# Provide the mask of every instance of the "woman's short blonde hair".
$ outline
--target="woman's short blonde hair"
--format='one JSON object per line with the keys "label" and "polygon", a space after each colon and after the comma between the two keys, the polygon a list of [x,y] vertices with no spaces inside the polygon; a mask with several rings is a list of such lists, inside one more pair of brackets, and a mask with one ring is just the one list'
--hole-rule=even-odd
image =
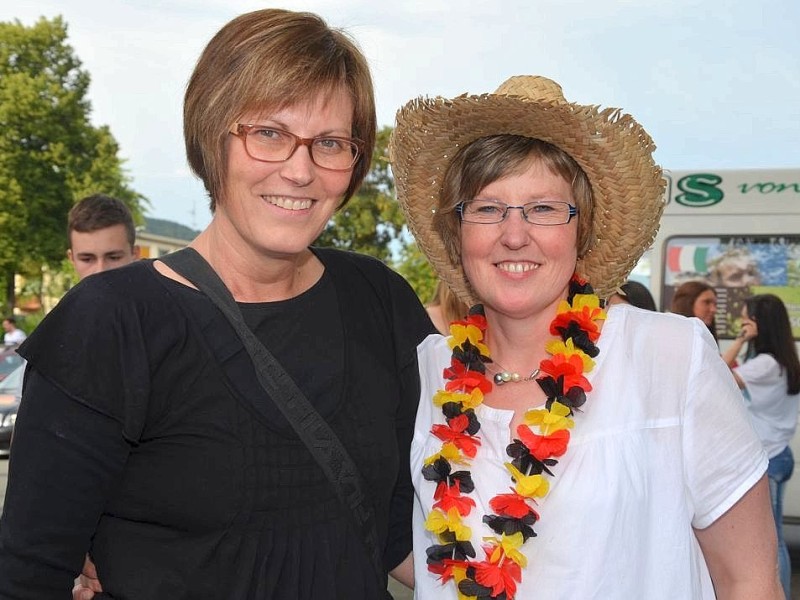
{"label": "woman's short blonde hair", "polygon": [[210,197],[210,206],[213,213],[226,185],[226,140],[233,124],[248,113],[268,114],[310,99],[319,94],[330,95],[342,89],[350,94],[354,105],[351,136],[364,141],[364,150],[353,169],[350,183],[343,198],[342,205],[354,194],[367,174],[374,146],[377,127],[372,79],[366,59],[354,41],[342,31],[331,28],[316,14],[276,9],[265,9],[241,15],[228,23],[211,39],[199,59],[188,84],[184,100],[184,136],[188,161],[192,170],[203,182]]}
{"label": "woman's short blonde hair", "polygon": [[533,162],[540,162],[549,170],[571,184],[573,200],[578,210],[578,230],[577,251],[579,257],[583,256],[593,244],[593,205],[591,185],[583,170],[569,155],[550,143],[524,136],[503,134],[480,138],[461,149],[452,160],[445,173],[438,208],[433,219],[433,226],[441,238],[450,257],[454,264],[461,264],[460,218],[457,209],[459,203],[474,198],[486,186],[506,176],[522,172]]}

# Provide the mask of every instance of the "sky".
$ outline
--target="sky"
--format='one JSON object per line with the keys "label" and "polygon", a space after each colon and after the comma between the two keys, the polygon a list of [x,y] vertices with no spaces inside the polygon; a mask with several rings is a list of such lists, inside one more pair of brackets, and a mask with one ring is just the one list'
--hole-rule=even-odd
{"label": "sky", "polygon": [[92,78],[89,94],[93,125],[108,125],[117,141],[132,187],[150,200],[147,216],[174,221],[199,230],[210,222],[206,192],[186,166],[181,121],[183,92],[196,59],[214,33],[236,15],[269,6],[319,13],[332,26],[345,29],[363,48],[374,74],[379,126],[392,125],[397,108],[415,97],[492,92],[510,75],[541,74],[561,83],[567,101],[623,108],[641,123],[657,143],[656,162],[669,169],[800,168],[800,2],[794,0],[581,0],[287,0],[273,4],[243,0],[21,0],[0,3],[0,21],[32,24],[40,17],[62,16],[68,26],[68,41]]}

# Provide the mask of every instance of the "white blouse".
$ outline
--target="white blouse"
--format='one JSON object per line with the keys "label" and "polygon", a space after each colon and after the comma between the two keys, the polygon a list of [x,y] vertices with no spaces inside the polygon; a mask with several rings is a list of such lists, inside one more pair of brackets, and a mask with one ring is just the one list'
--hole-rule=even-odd
{"label": "white blouse", "polygon": [[765,447],[769,458],[773,458],[788,446],[796,430],[798,421],[798,412],[800,405],[800,394],[788,395],[787,390],[787,376],[785,371],[771,354],[762,353],[746,361],[734,369],[745,383],[749,398],[746,405],[756,431]]}
{"label": "white blouse", "polygon": [[[627,305],[614,305],[609,311],[598,345],[600,351],[594,370],[587,375],[593,387],[572,431],[569,449],[555,467],[549,493],[538,504],[540,519],[534,526],[537,535],[522,546],[528,560],[516,597],[520,600],[537,599],[714,599],[714,591],[693,528],[706,528],[736,503],[765,473],[768,459],[747,417],[741,395],[710,334],[699,320],[640,310]],[[439,450],[442,442],[430,433],[432,423],[444,423],[443,415],[430,399],[443,385],[442,370],[449,365],[451,353],[443,336],[431,335],[418,348],[422,390],[411,453],[411,465],[415,488],[414,525],[415,599],[457,600],[453,581],[444,586],[426,568],[426,549],[439,541],[423,526],[432,506],[435,483],[424,480],[421,471],[424,459]],[[470,495],[477,503],[467,519],[478,561],[483,559],[482,537],[495,535],[481,520],[492,497],[514,485],[502,463],[509,461],[504,449],[512,441],[509,426],[513,412],[483,405],[477,409],[482,443],[470,469],[477,489]]]}

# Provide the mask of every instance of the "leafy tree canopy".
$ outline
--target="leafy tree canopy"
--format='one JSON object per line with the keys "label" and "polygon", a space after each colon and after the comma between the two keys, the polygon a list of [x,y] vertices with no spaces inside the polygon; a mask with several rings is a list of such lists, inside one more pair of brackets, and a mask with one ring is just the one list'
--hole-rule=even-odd
{"label": "leafy tree canopy", "polygon": [[370,171],[360,189],[348,203],[336,213],[316,243],[367,254],[383,260],[406,278],[423,301],[427,301],[432,297],[435,286],[435,276],[408,230],[404,216],[395,196],[395,188],[388,157],[388,144],[392,129],[384,126],[378,133]]}
{"label": "leafy tree canopy", "polygon": [[398,251],[397,244],[402,244],[399,238],[405,222],[400,208],[394,197],[394,184],[389,168],[387,147],[391,129],[386,127],[378,132],[370,170],[361,187],[348,203],[337,212],[317,241],[318,245],[331,246],[370,255],[390,263],[394,252]]}
{"label": "leafy tree canopy", "polygon": [[67,41],[67,27],[60,16],[50,20],[42,18],[29,28],[18,22],[0,22],[0,187],[0,279],[4,279],[8,303],[13,306],[13,281],[15,273],[35,272],[45,264],[55,266],[61,262],[67,245],[66,230],[67,213],[74,202],[91,193],[103,193],[119,197],[128,204],[140,223],[147,200],[132,189],[118,154],[119,147],[107,126],[94,127],[90,122],[91,104],[86,97],[91,79]]}

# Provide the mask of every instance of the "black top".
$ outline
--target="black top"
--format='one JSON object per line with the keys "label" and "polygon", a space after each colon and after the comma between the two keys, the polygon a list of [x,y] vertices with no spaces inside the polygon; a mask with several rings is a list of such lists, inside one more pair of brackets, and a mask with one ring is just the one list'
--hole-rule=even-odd
{"label": "black top", "polygon": [[[0,531],[0,598],[66,599],[88,549],[95,560],[106,597],[137,599],[379,599],[364,545],[317,463],[260,387],[248,355],[228,322],[203,294],[159,275],[148,260],[88,278],[68,293],[19,351],[31,362],[15,432],[6,501]],[[408,457],[419,393],[415,346],[434,329],[412,290],[399,276],[374,259],[338,251],[314,249],[326,267],[322,279],[306,293],[285,302],[240,305],[249,324],[333,428],[360,469],[375,510],[387,571],[410,553],[412,493]]]}

